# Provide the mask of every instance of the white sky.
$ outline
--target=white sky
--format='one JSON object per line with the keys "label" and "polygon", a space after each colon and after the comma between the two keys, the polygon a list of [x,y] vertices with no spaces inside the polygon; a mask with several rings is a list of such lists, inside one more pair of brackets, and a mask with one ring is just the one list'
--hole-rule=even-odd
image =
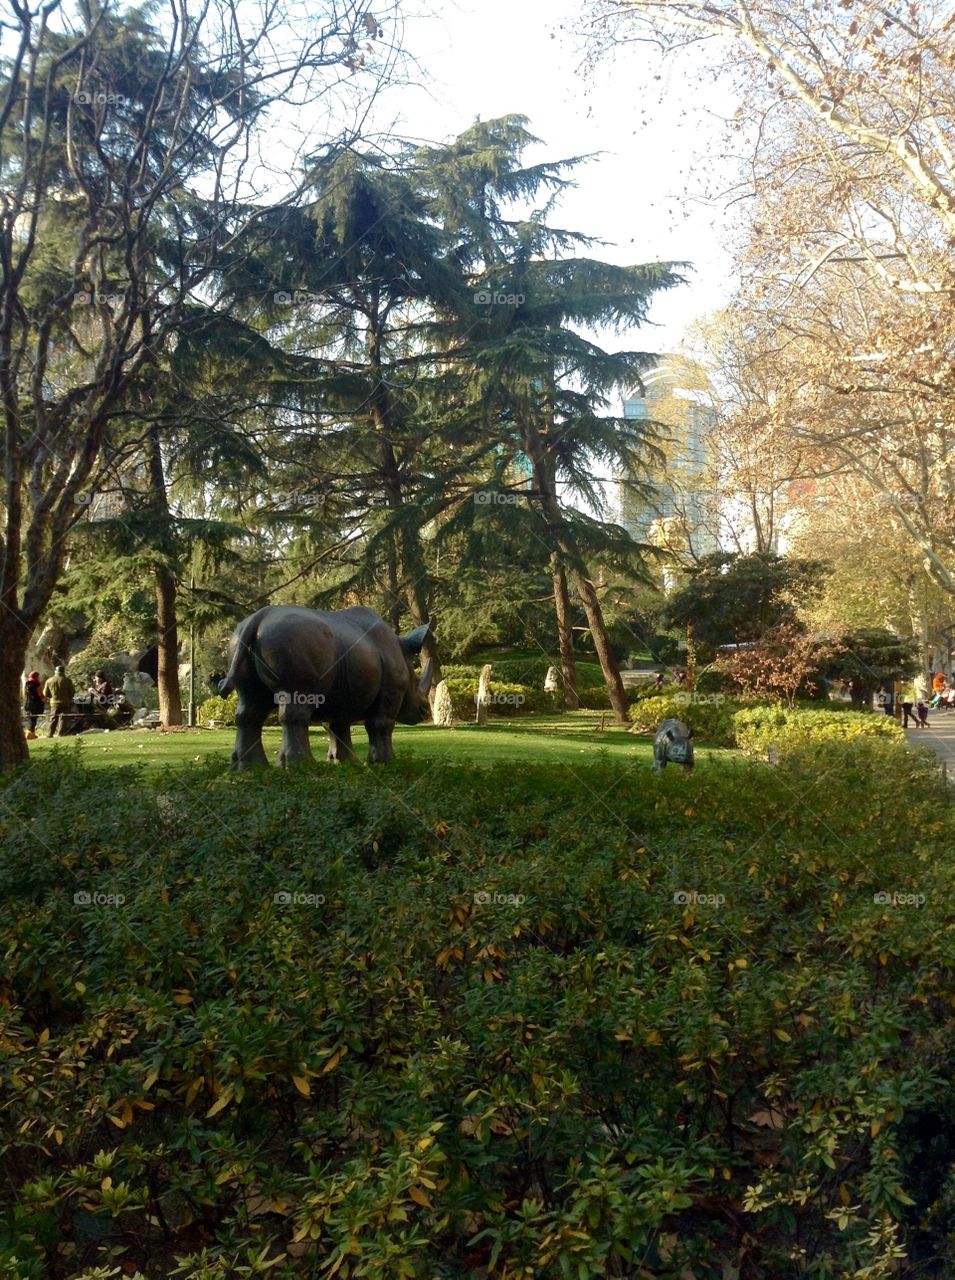
{"label": "white sky", "polygon": [[654,46],[631,44],[589,76],[582,73],[584,0],[451,0],[432,16],[406,20],[404,45],[416,57],[427,79],[423,86],[396,86],[384,95],[375,115],[402,136],[434,142],[446,140],[481,119],[512,113],[527,115],[530,129],[545,145],[529,161],[601,151],[605,154],[576,170],[577,189],[566,195],[551,221],[611,242],[591,253],[620,264],[687,259],[696,267],[688,284],[657,298],[650,316],[656,326],[621,337],[615,345],[661,351],[674,349],[689,324],[724,305],[733,289],[726,237],[742,211],[702,205],[698,199],[706,184],[705,167],[720,186],[729,187],[735,167],[718,159],[724,145],[714,109],[730,114],[729,96],[696,78],[687,55],[680,64],[664,61]]}

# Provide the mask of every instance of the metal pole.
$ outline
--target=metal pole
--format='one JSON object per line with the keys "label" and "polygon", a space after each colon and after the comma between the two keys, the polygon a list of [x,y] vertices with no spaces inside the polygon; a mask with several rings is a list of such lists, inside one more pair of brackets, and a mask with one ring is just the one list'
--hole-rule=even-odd
{"label": "metal pole", "polygon": [[[194,621],[190,621],[190,664],[189,687],[189,700],[188,723],[189,727],[195,727],[196,721],[195,676],[195,630]],[[194,595],[194,574],[190,574],[190,590]]]}
{"label": "metal pole", "polygon": [[195,727],[196,719],[195,678],[195,632],[194,625],[190,624],[190,664],[189,687],[189,704],[188,723],[189,727]]}

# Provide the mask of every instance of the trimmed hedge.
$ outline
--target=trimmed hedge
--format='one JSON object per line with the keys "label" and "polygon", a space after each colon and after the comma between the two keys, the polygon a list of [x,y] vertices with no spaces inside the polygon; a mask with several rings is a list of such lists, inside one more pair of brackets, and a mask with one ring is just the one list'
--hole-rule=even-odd
{"label": "trimmed hedge", "polygon": [[782,705],[771,704],[748,707],[740,710],[733,717],[736,745],[745,752],[763,754],[773,745],[781,752],[789,752],[802,746],[812,746],[827,743],[879,739],[902,743],[907,739],[900,724],[893,716],[842,710],[791,708]]}
{"label": "trimmed hedge", "polygon": [[896,719],[879,714],[806,706],[790,708],[782,704],[733,699],[721,694],[684,693],[639,699],[631,709],[629,718],[640,732],[652,734],[663,719],[673,717],[690,724],[698,740],[717,747],[736,747],[748,753],[764,754],[771,746],[786,754],[804,745],[877,739],[904,744],[905,735]]}
{"label": "trimmed hedge", "polygon": [[145,780],[132,768],[111,773],[108,804],[89,804],[104,782],[59,751],[0,789],[0,1274],[13,1280],[70,1280],[123,1274],[205,1280],[267,1274],[271,1280],[460,1280],[464,1277],[793,1280],[955,1275],[955,991],[953,812],[934,762],[877,738],[830,745],[825,769],[805,750],[775,769],[740,759],[693,774],[606,765],[473,768],[408,760],[383,769],[323,769],[230,776],[223,760]]}
{"label": "trimmed hedge", "polygon": [[[512,716],[523,713],[557,710],[560,705],[556,696],[521,684],[510,684],[492,680],[488,689],[492,700],[488,710],[491,716]],[[477,677],[465,678],[454,676],[448,677],[443,675],[451,697],[453,711],[456,718],[464,720],[473,720],[476,712],[475,700],[479,682]]]}
{"label": "trimmed hedge", "polygon": [[631,707],[629,718],[639,732],[652,734],[664,718],[675,718],[691,725],[696,739],[718,747],[730,747],[735,746],[734,714],[741,707],[747,704],[718,695],[697,695],[676,692],[641,698]]}
{"label": "trimmed hedge", "polygon": [[199,721],[200,725],[207,726],[214,721],[222,725],[234,726],[237,708],[237,694],[233,692],[224,697],[216,695],[207,698],[198,709]]}

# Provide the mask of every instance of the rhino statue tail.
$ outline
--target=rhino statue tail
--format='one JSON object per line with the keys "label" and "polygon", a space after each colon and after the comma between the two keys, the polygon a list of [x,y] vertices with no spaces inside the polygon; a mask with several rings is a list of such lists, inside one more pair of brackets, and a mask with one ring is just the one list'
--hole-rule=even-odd
{"label": "rhino statue tail", "polygon": [[234,632],[230,646],[232,650],[231,662],[227,675],[218,683],[218,692],[223,697],[235,690],[235,678],[250,658],[262,616],[266,610],[262,609],[245,619]]}

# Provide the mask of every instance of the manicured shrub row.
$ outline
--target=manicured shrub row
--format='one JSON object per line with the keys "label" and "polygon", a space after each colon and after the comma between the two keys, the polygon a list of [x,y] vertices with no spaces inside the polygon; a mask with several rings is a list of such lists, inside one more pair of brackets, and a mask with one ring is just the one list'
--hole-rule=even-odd
{"label": "manicured shrub row", "polygon": [[[504,683],[492,679],[489,689],[491,700],[489,711],[491,717],[515,715],[535,711],[550,711],[559,709],[560,703],[556,697],[526,685]],[[460,719],[473,720],[476,712],[475,698],[478,690],[478,677],[445,677],[455,716]]]}
{"label": "manicured shrub row", "polygon": [[225,1280],[234,1276],[411,1278],[626,1277],[773,1280],[955,1274],[955,963],[953,814],[933,763],[883,740],[863,740],[795,754],[778,768],[740,760],[694,774],[612,766],[472,769],[434,763],[231,776],[222,761],[146,782],[133,768],[110,775],[109,803],[90,804],[104,777],[75,767],[65,752],[10,780],[0,797],[0,1274],[18,1280],[134,1274]]}
{"label": "manicured shrub row", "polygon": [[664,718],[675,717],[691,724],[696,739],[714,746],[737,747],[746,752],[764,754],[773,746],[785,754],[807,745],[877,739],[901,744],[905,741],[904,731],[894,718],[878,714],[804,707],[789,708],[781,704],[745,701],[716,694],[677,694],[641,699],[631,708],[630,718],[639,731],[652,733]]}
{"label": "manicured shrub row", "polygon": [[[489,708],[490,716],[517,716],[523,712],[548,712],[562,708],[562,700],[539,689],[533,689],[528,685],[508,685],[496,679],[489,688],[493,701]],[[478,672],[471,676],[467,667],[448,667],[443,669],[442,676],[447,683],[454,714],[459,719],[474,719]],[[200,708],[200,724],[236,724],[237,695],[233,693],[224,698],[207,698]],[[277,723],[277,716],[271,712],[268,723]],[[608,692],[603,689],[604,699]],[[466,675],[458,675],[462,670]]]}
{"label": "manicured shrub row", "polygon": [[630,719],[639,732],[653,733],[664,718],[676,718],[690,724],[697,739],[714,746],[725,747],[735,746],[734,716],[737,710],[747,704],[718,695],[698,695],[690,702],[691,695],[675,691],[667,694],[640,698],[631,706]]}
{"label": "manicured shrub row", "polygon": [[764,704],[740,709],[733,718],[737,746],[744,751],[764,753],[774,744],[782,753],[804,746],[814,746],[837,742],[850,742],[874,738],[899,743],[905,743],[905,734],[895,717],[882,714],[823,709],[792,709],[776,704]]}

